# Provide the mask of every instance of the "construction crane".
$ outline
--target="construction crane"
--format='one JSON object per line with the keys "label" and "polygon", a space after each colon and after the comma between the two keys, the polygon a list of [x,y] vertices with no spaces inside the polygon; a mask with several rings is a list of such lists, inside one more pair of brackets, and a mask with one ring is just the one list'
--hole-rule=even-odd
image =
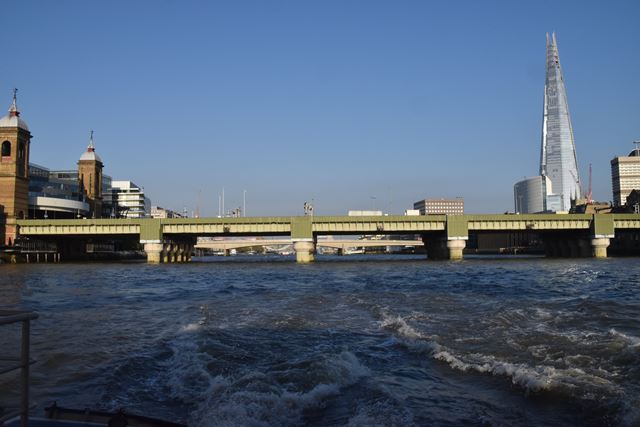
{"label": "construction crane", "polygon": [[589,173],[588,186],[588,190],[586,194],[587,203],[590,204],[594,203],[593,202],[592,193],[592,165],[590,162],[589,167]]}

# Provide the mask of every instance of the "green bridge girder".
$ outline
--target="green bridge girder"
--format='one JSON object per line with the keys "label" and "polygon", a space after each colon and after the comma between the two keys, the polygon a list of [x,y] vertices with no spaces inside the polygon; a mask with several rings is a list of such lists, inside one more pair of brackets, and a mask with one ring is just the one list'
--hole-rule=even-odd
{"label": "green bridge girder", "polygon": [[37,220],[17,220],[20,235],[37,237],[72,236],[138,236],[141,241],[159,241],[172,236],[204,236],[225,235],[246,236],[289,235],[295,240],[311,239],[320,234],[418,234],[441,233],[449,239],[466,239],[470,231],[509,231],[530,230],[538,232],[571,231],[587,231],[592,236],[604,236],[613,237],[616,229],[640,229],[640,214],[541,214],[537,215],[491,214],[483,215],[372,216],[353,217],[349,216],[308,216],[274,217],[219,218],[117,219]]}

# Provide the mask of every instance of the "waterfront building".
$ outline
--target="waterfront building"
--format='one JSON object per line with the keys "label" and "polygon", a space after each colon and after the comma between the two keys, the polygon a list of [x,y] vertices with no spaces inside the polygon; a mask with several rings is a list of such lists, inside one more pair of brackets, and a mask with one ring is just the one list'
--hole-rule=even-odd
{"label": "waterfront building", "polygon": [[[514,185],[514,203],[518,212],[520,203],[518,197],[525,199],[522,192],[526,187],[538,194],[537,183],[551,184],[542,190],[544,196],[542,209],[538,211],[555,212],[568,212],[571,208],[572,201],[581,198],[580,184],[576,151],[574,138],[568,105],[568,101],[555,33],[551,35],[547,34],[546,53],[546,73],[543,108],[543,117],[539,173],[541,177],[545,177],[549,180],[542,179],[537,182],[520,181]],[[539,209],[539,205],[532,205],[532,209]]]}
{"label": "waterfront building", "polygon": [[90,207],[89,216],[93,218],[99,218],[103,216],[102,207],[102,191],[103,187],[102,183],[103,165],[101,158],[95,152],[93,137],[93,131],[91,131],[89,144],[86,151],[81,156],[78,162],[78,179],[80,187]]}
{"label": "waterfront building", "polygon": [[77,178],[77,172],[74,171],[70,174],[65,171],[57,171],[53,172],[42,166],[29,163],[29,190],[28,194],[29,206],[28,217],[42,219],[46,218],[57,219],[70,219],[84,217],[88,217],[90,213],[90,205],[84,200],[83,193]]}
{"label": "waterfront building", "polygon": [[135,218],[141,218],[150,216],[151,203],[150,199],[145,196],[144,189],[140,187],[131,181],[112,181],[111,186],[111,201],[116,217]]}
{"label": "waterfront building", "polygon": [[438,199],[425,199],[415,202],[413,206],[415,210],[419,211],[421,215],[437,214],[456,215],[460,215],[464,214],[464,199],[459,197],[454,199],[446,199],[442,198]]}
{"label": "waterfront building", "polygon": [[2,226],[0,238],[0,244],[11,246],[15,241],[17,230],[16,220],[26,218],[28,214],[29,156],[31,135],[27,123],[21,118],[17,105],[16,89],[14,91],[13,100],[6,116],[0,118],[0,211],[2,218]]}
{"label": "waterfront building", "polygon": [[636,148],[627,156],[619,156],[611,160],[611,169],[613,196],[613,203],[614,207],[620,207],[625,205],[628,195],[634,190],[640,190],[640,149]]}
{"label": "waterfront building", "polygon": [[518,182],[514,186],[514,190],[515,212],[524,214],[539,213],[546,211],[546,203],[547,191],[553,187],[548,177],[544,176],[534,176],[536,177],[527,178]]}

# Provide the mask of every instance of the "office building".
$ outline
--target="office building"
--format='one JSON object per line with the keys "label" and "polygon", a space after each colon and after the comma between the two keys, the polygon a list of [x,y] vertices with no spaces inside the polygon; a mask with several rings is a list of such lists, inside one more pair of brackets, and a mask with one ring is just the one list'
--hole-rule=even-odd
{"label": "office building", "polygon": [[564,79],[561,67],[555,33],[550,38],[547,34],[547,52],[546,77],[544,99],[540,175],[549,177],[553,191],[547,191],[548,210],[555,211],[569,211],[571,207],[571,201],[580,198],[580,183],[574,137],[572,128]]}
{"label": "office building", "polygon": [[85,199],[77,177],[77,171],[51,171],[42,166],[30,163],[29,168],[29,218],[48,219],[70,219],[86,217],[90,216],[90,205]]}
{"label": "office building", "polygon": [[[555,34],[547,34],[546,53],[546,73],[543,108],[543,117],[539,175],[548,178],[535,181],[524,180],[515,184],[514,191],[516,210],[523,209],[525,205],[520,205],[518,198],[532,200],[529,208],[538,211],[539,204],[529,197],[536,199],[539,195],[537,184],[551,185],[543,189],[543,206],[539,211],[554,212],[567,212],[571,209],[572,201],[581,198],[579,174],[575,143],[569,111],[568,102]],[[522,193],[529,190],[535,193]]]}
{"label": "office building", "polygon": [[414,209],[419,211],[421,215],[437,214],[456,215],[460,215],[464,214],[464,198],[446,199],[442,198],[440,199],[426,199],[418,201],[414,203]]}
{"label": "office building", "polygon": [[112,181],[111,186],[111,200],[115,217],[134,218],[142,218],[150,216],[151,203],[149,198],[145,197],[144,189],[138,186],[134,183],[130,181]]}
{"label": "office building", "polygon": [[545,212],[545,205],[546,191],[552,188],[549,178],[545,176],[534,176],[536,177],[527,178],[516,183],[514,187],[515,212],[524,214],[537,213]]}
{"label": "office building", "polygon": [[613,196],[613,207],[625,206],[628,195],[634,190],[640,190],[640,149],[635,149],[627,156],[619,156],[611,160],[611,169]]}

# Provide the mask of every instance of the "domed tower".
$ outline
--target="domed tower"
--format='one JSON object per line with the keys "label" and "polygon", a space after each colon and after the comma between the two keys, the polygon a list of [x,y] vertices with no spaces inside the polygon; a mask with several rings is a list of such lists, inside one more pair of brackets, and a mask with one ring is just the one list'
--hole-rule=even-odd
{"label": "domed tower", "polygon": [[89,144],[86,152],[83,153],[78,162],[78,175],[80,187],[85,195],[90,207],[90,217],[95,218],[102,218],[102,176],[103,164],[100,158],[95,152],[93,140],[93,131],[91,131]]}
{"label": "domed tower", "polygon": [[[17,106],[17,89],[14,88],[13,101],[6,116],[0,118],[0,214],[0,243],[9,246],[14,244],[17,233],[16,220],[26,218],[28,214],[28,197],[29,175],[28,167],[29,161],[29,151],[30,141],[32,136],[25,121],[21,119]],[[4,232],[2,232],[2,223],[4,223]]]}

